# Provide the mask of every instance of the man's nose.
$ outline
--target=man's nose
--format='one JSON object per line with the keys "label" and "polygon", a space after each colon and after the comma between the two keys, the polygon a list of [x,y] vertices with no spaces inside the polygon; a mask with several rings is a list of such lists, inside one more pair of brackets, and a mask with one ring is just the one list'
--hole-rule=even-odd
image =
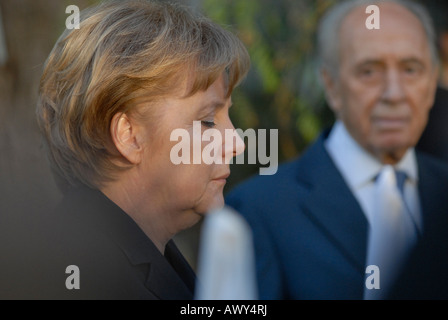
{"label": "man's nose", "polygon": [[400,74],[397,70],[389,70],[385,75],[383,92],[382,99],[386,102],[392,105],[402,101],[405,97],[405,91],[403,81]]}

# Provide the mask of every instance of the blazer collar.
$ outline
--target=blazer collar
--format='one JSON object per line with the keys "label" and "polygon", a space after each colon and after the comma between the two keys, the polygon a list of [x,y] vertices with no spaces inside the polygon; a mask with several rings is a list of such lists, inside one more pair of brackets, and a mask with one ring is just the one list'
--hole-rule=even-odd
{"label": "blazer collar", "polygon": [[349,189],[342,176],[331,159],[324,146],[324,142],[330,131],[326,130],[301,158],[301,163],[300,168],[307,168],[306,171],[297,172],[297,178],[303,186],[303,184],[309,186],[309,195],[304,201],[304,208],[310,219],[320,226],[324,232],[354,266],[358,270],[364,274],[365,269],[368,223],[362,210],[356,199]]}
{"label": "blazer collar", "polygon": [[195,274],[172,240],[169,241],[165,250],[165,256],[161,253],[130,216],[98,190],[86,188],[81,188],[76,191],[84,202],[89,203],[90,210],[80,210],[80,214],[87,218],[110,237],[127,257],[132,266],[146,264],[150,265],[145,284],[148,290],[161,299],[192,299],[195,279]]}
{"label": "blazer collar", "polygon": [[177,300],[188,300],[193,299],[194,295],[195,275],[193,271],[172,240],[166,245],[165,256],[160,254],[150,263],[148,275],[145,284],[145,286],[157,296],[162,299]]}
{"label": "blazer collar", "polygon": [[[384,166],[382,163],[367,151],[350,135],[342,121],[338,120],[334,125],[328,137],[324,143],[327,151],[338,170],[344,178],[351,190],[356,190],[373,180],[377,176]],[[407,178],[417,183],[418,179],[418,174],[417,165],[414,148],[409,148],[403,157],[394,167],[399,170],[406,172]]]}

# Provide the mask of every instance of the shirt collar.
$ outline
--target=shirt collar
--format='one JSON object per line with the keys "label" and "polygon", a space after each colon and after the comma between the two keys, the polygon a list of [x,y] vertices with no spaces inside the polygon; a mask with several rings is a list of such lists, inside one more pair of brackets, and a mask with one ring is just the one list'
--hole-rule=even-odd
{"label": "shirt collar", "polygon": [[395,169],[403,171],[407,174],[407,177],[414,182],[418,182],[418,169],[415,152],[414,148],[410,148],[406,153],[404,156],[396,166],[395,164]]}
{"label": "shirt collar", "polygon": [[[348,132],[342,121],[337,121],[325,143],[325,146],[335,164],[350,187],[355,189],[359,188],[372,181],[381,170],[383,166],[380,162],[358,144]],[[411,180],[416,181],[418,177],[415,149],[411,148],[407,150],[404,156],[394,167],[405,172]]]}

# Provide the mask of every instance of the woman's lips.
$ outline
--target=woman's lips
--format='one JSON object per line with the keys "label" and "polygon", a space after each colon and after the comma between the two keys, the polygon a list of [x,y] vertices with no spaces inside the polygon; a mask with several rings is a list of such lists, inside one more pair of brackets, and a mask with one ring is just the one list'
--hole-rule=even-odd
{"label": "woman's lips", "polygon": [[215,181],[220,182],[224,182],[224,183],[226,182],[228,177],[230,176],[230,172],[228,172],[218,177],[213,179]]}

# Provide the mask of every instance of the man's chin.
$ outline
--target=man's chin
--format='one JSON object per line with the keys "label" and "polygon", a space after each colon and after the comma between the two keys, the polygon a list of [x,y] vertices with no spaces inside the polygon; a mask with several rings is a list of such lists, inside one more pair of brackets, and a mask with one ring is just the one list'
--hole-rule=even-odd
{"label": "man's chin", "polygon": [[382,145],[378,148],[376,148],[374,153],[375,157],[385,164],[395,164],[401,160],[407,151],[413,145],[405,144],[391,141]]}

